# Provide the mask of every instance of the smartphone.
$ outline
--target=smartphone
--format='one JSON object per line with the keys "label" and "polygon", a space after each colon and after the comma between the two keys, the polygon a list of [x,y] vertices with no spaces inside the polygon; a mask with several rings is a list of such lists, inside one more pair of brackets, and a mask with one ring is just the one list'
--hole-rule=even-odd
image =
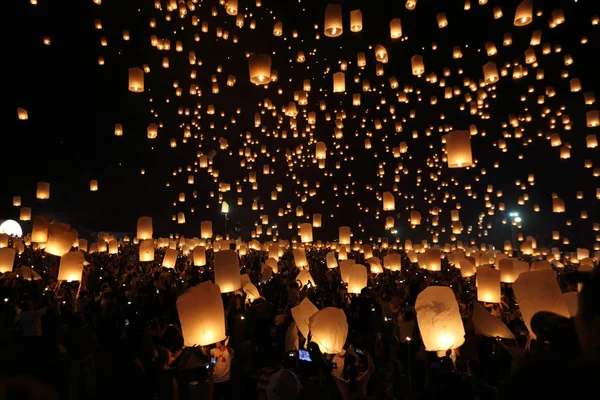
{"label": "smartphone", "polygon": [[299,359],[302,361],[308,362],[312,362],[312,360],[310,356],[310,354],[307,350],[299,349],[298,352]]}
{"label": "smartphone", "polygon": [[216,365],[217,365],[217,358],[215,357],[211,357],[210,360],[210,366],[213,367]]}
{"label": "smartphone", "polygon": [[332,369],[337,369],[337,363],[333,362],[332,365]]}
{"label": "smartphone", "polygon": [[125,319],[125,324],[126,326],[130,324],[130,321],[127,319]]}
{"label": "smartphone", "polygon": [[360,349],[361,348],[357,348],[355,349],[356,353],[357,353],[361,355],[364,355],[364,350]]}

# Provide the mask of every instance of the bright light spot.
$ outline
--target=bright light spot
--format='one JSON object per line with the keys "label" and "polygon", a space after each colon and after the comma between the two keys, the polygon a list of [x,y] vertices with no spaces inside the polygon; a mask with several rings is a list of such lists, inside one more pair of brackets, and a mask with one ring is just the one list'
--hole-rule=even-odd
{"label": "bright light spot", "polygon": [[5,220],[0,226],[0,234],[6,234],[10,236],[15,236],[19,237],[24,235],[23,234],[22,229],[19,223],[13,220]]}
{"label": "bright light spot", "polygon": [[516,217],[515,220],[515,222],[520,223],[522,221],[521,217]]}

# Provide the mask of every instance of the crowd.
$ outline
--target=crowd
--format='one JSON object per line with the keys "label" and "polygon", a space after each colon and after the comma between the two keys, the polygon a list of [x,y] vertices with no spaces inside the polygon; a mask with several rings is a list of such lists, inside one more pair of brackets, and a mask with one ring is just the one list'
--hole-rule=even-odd
{"label": "crowd", "polygon": [[[260,297],[249,302],[243,290],[222,295],[226,314],[227,339],[208,347],[184,347],[175,300],[188,288],[213,278],[211,250],[207,251],[207,265],[199,268],[182,256],[173,269],[162,268],[158,262],[138,262],[137,245],[123,245],[118,254],[96,253],[85,256],[88,262],[81,282],[56,282],[59,258],[28,247],[17,257],[15,271],[27,271],[19,268],[30,266],[36,274],[9,273],[0,278],[0,399],[265,399],[524,399],[559,398],[569,394],[578,398],[599,398],[595,382],[600,373],[600,277],[597,266],[593,273],[581,273],[569,268],[556,272],[562,291],[577,290],[577,284],[583,282],[577,317],[569,319],[548,313],[538,313],[532,321],[537,340],[527,331],[510,285],[503,284],[501,304],[482,304],[514,333],[515,341],[481,336],[474,330],[471,316],[476,297],[475,279],[463,278],[459,271],[444,260],[439,273],[421,269],[402,254],[402,270],[369,275],[368,286],[358,295],[348,294],[338,268],[328,269],[325,263],[326,249],[306,248],[313,283],[301,286],[290,250],[279,259],[279,272],[267,280],[261,279],[261,264],[266,261],[267,252],[252,250],[240,258],[241,269],[259,289]],[[417,295],[428,286],[449,286],[455,293],[466,332],[465,344],[441,356],[424,350],[414,307]],[[319,309],[332,306],[343,309],[350,327],[343,353],[333,355],[323,354],[317,344],[297,333],[290,310],[307,297]],[[349,257],[368,266],[360,252],[350,252]]]}

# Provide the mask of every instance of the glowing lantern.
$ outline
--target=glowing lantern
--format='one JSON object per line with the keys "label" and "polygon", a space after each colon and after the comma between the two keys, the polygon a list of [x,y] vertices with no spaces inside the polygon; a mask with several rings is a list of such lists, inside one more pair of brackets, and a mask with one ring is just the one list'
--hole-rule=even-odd
{"label": "glowing lantern", "polygon": [[317,307],[310,301],[308,297],[306,297],[296,306],[291,308],[291,313],[294,320],[301,334],[306,338],[308,338],[310,330],[309,329],[309,325],[310,317],[315,314],[319,311]]}
{"label": "glowing lantern", "polygon": [[500,281],[503,283],[512,283],[516,280],[518,276],[514,268],[513,260],[508,258],[499,260],[497,260],[498,268],[500,271]]}
{"label": "glowing lantern", "polygon": [[350,23],[351,31],[354,32],[359,32],[361,31],[363,26],[362,21],[362,12],[358,9],[356,10],[352,10],[350,13]]}
{"label": "glowing lantern", "polygon": [[50,195],[50,184],[46,182],[38,182],[37,187],[36,194],[36,198],[39,199],[49,199]]}
{"label": "glowing lantern", "polygon": [[341,226],[340,228],[339,226],[339,244],[344,245],[350,245],[351,232],[350,227],[345,226]]}
{"label": "glowing lantern", "polygon": [[331,269],[336,268],[338,267],[338,263],[335,256],[335,252],[333,251],[331,251],[326,254],[326,262],[327,268]]}
{"label": "glowing lantern", "polygon": [[442,13],[437,14],[436,18],[437,20],[438,26],[440,29],[444,28],[448,26],[448,23],[446,15],[443,11]]}
{"label": "glowing lantern", "polygon": [[150,262],[154,261],[154,241],[151,239],[144,239],[146,240],[141,240],[139,246],[139,261],[142,262]]}
{"label": "glowing lantern", "polygon": [[224,308],[219,287],[211,281],[206,281],[190,288],[177,298],[176,304],[180,323],[185,346],[189,347],[198,346],[206,346],[224,340],[226,337]]}
{"label": "glowing lantern", "polygon": [[401,255],[396,253],[390,253],[386,255],[385,254],[383,261],[383,267],[392,271],[401,271]]}
{"label": "glowing lantern", "polygon": [[271,59],[269,55],[263,54],[252,54],[249,58],[249,69],[250,81],[256,85],[265,85],[269,83],[271,75]]}
{"label": "glowing lantern", "polygon": [[166,268],[174,268],[176,264],[177,260],[177,250],[171,249],[167,249],[164,255],[162,263],[162,266]]}
{"label": "glowing lantern", "polygon": [[48,240],[45,249],[46,253],[58,256],[62,256],[68,252],[78,238],[78,232],[66,224],[54,223],[49,226],[48,233]]}
{"label": "glowing lantern", "polygon": [[16,207],[20,207],[21,205],[21,197],[19,196],[13,196],[13,206]]}
{"label": "glowing lantern", "polygon": [[204,239],[211,239],[213,235],[212,222],[213,221],[202,221],[201,224],[201,238]]}
{"label": "glowing lantern", "polygon": [[412,71],[413,75],[417,76],[421,75],[425,72],[424,61],[423,63],[423,58],[422,56],[417,54],[412,57],[411,60]]}
{"label": "glowing lantern", "polygon": [[324,30],[325,36],[330,37],[336,37],[340,36],[343,32],[342,18],[342,14],[341,5],[337,4],[328,4],[325,11]]}
{"label": "glowing lantern", "polygon": [[90,183],[90,191],[98,191],[98,181],[96,180],[91,180]]}
{"label": "glowing lantern", "polygon": [[83,253],[79,251],[69,252],[63,255],[60,261],[57,280],[61,281],[65,281],[70,282],[77,281],[81,282],[83,272],[83,268],[85,261]]}
{"label": "glowing lantern", "polygon": [[473,308],[472,321],[476,332],[484,336],[494,338],[514,339],[514,336],[510,330],[502,321],[495,317],[481,305],[478,303],[473,303]]}
{"label": "glowing lantern", "polygon": [[395,210],[395,200],[393,194],[388,191],[383,193],[383,210],[386,211],[391,211]]}
{"label": "glowing lantern", "polygon": [[533,17],[532,0],[523,0],[517,7],[515,14],[514,21],[514,26],[525,26],[531,23]]}
{"label": "glowing lantern", "polygon": [[219,287],[222,293],[227,293],[232,292],[241,288],[239,261],[238,254],[233,250],[222,250],[214,254],[214,276],[215,282]]}
{"label": "glowing lantern", "polygon": [[273,35],[278,37],[282,35],[283,31],[282,23],[281,21],[277,21],[274,26],[273,29]]}
{"label": "glowing lantern", "polygon": [[206,248],[203,246],[196,246],[193,251],[193,261],[195,266],[205,266],[206,264]]}
{"label": "glowing lantern", "polygon": [[348,332],[348,326],[345,313],[342,309],[331,307],[327,307],[312,315],[309,319],[309,327],[311,335],[311,341],[317,344],[321,352],[327,354],[336,354],[342,352],[345,344]]}
{"label": "glowing lantern", "polygon": [[557,197],[556,197],[552,199],[552,204],[553,212],[556,213],[564,213],[565,211],[565,205],[563,200]]}
{"label": "glowing lantern", "polygon": [[147,216],[143,216],[138,219],[137,228],[137,236],[136,236],[139,240],[152,239],[153,231],[152,222],[152,218]]}
{"label": "glowing lantern", "polygon": [[411,10],[411,11],[415,9],[416,8],[417,0],[407,0],[405,4],[406,9]]}
{"label": "glowing lantern", "polygon": [[26,109],[22,108],[18,108],[17,111],[18,115],[18,119],[21,120],[28,120],[28,113]]}
{"label": "glowing lantern", "polygon": [[399,18],[395,18],[390,21],[390,35],[392,39],[396,39],[401,37],[402,36],[402,32],[401,19]]}
{"label": "glowing lantern", "polygon": [[493,303],[498,303],[501,301],[500,294],[501,271],[487,267],[479,267],[477,270],[477,291],[478,301]]}
{"label": "glowing lantern", "polygon": [[132,92],[138,93],[144,91],[144,72],[140,67],[129,68],[129,90]]}
{"label": "glowing lantern", "polygon": [[491,61],[490,61],[483,66],[484,78],[487,83],[493,83],[497,81],[498,81],[499,77],[497,68],[495,63]]}
{"label": "glowing lantern", "polygon": [[333,92],[336,93],[343,93],[345,90],[345,74],[342,72],[338,72],[334,74],[333,75]]}
{"label": "glowing lantern", "polygon": [[37,243],[44,243],[48,241],[48,232],[51,220],[48,217],[41,216],[34,217],[32,230],[31,237],[31,241]]}
{"label": "glowing lantern", "polygon": [[313,242],[313,238],[312,225],[309,223],[304,223],[300,225],[300,230],[301,242],[304,243],[311,243]]}
{"label": "glowing lantern", "polygon": [[420,212],[412,210],[410,214],[410,224],[414,226],[422,224],[421,223],[421,217]]}
{"label": "glowing lantern", "polygon": [[14,261],[16,254],[16,248],[5,247],[0,249],[0,273],[4,273],[9,272],[13,270]]}
{"label": "glowing lantern", "polygon": [[308,270],[306,269],[300,271],[296,278],[296,281],[300,281],[302,287],[310,285],[315,286],[316,286],[314,282],[315,282],[312,276]]}
{"label": "glowing lantern", "polygon": [[524,322],[531,335],[535,338],[535,334],[531,326],[531,319],[538,311],[549,311],[568,318],[570,317],[568,308],[562,296],[561,290],[556,279],[556,273],[552,270],[540,270],[542,271],[525,272],[521,273],[517,279],[512,285],[515,297],[518,302]]}
{"label": "glowing lantern", "polygon": [[461,347],[465,340],[464,338],[465,332],[457,302],[453,290],[447,287],[435,286],[429,286],[418,295],[415,306],[420,333],[427,351],[436,351],[440,354],[448,350]]}
{"label": "glowing lantern", "polygon": [[387,63],[388,61],[388,55],[387,51],[384,46],[377,44],[374,49],[376,61],[383,63]]}
{"label": "glowing lantern", "polygon": [[600,126],[600,111],[595,110],[597,111],[590,111],[586,112],[586,123],[588,128]]}
{"label": "glowing lantern", "polygon": [[471,150],[470,137],[469,131],[461,131],[455,130],[444,136],[446,143],[447,160],[449,168],[455,168],[468,167],[473,165]]}
{"label": "glowing lantern", "polygon": [[30,221],[31,219],[31,208],[27,207],[21,207],[20,210],[20,220],[23,221]]}
{"label": "glowing lantern", "polygon": [[226,5],[226,11],[228,15],[234,16],[238,14],[238,0],[227,0]]}
{"label": "glowing lantern", "polygon": [[293,250],[293,256],[296,267],[301,269],[306,267],[308,266],[308,262],[306,256],[305,249],[301,247],[300,248],[294,249]]}
{"label": "glowing lantern", "polygon": [[363,289],[367,286],[367,282],[368,278],[366,266],[358,264],[353,264],[350,266],[349,273],[347,278],[348,288],[348,293],[360,294]]}

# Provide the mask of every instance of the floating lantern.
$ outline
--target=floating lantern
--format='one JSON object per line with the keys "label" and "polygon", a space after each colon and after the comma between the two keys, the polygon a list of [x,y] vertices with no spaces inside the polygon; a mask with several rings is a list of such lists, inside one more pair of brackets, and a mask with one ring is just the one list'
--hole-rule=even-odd
{"label": "floating lantern", "polygon": [[129,90],[132,92],[138,93],[144,91],[144,72],[140,67],[129,68]]}
{"label": "floating lantern", "polygon": [[250,81],[256,85],[265,85],[269,83],[271,76],[271,59],[269,55],[263,54],[252,54],[249,58],[249,69]]}
{"label": "floating lantern", "polygon": [[152,218],[147,216],[143,216],[138,219],[137,228],[137,239],[142,240],[148,239],[152,239],[153,231],[152,222]]}
{"label": "floating lantern", "polygon": [[190,288],[177,298],[176,304],[184,342],[184,346],[188,347],[201,346],[206,346],[224,340],[226,337],[224,307],[219,286],[210,281],[206,281]]}
{"label": "floating lantern", "polygon": [[214,254],[214,276],[215,282],[219,287],[222,293],[227,293],[232,292],[241,288],[239,260],[238,254],[233,250],[222,250]]}
{"label": "floating lantern", "polygon": [[60,261],[57,280],[71,282],[76,281],[81,282],[82,280],[83,268],[85,261],[83,253],[79,251],[69,252],[63,255]]}
{"label": "floating lantern", "polygon": [[473,165],[470,140],[470,131],[465,131],[455,130],[445,136],[448,167],[451,168],[457,168],[468,167]]}
{"label": "floating lantern", "polygon": [[336,37],[340,36],[343,32],[342,18],[342,14],[341,5],[337,4],[328,4],[325,11],[324,30],[325,36],[330,37]]}
{"label": "floating lantern", "polygon": [[327,354],[336,354],[342,352],[345,345],[348,332],[348,326],[345,313],[342,309],[331,307],[327,307],[312,315],[309,319],[309,327],[311,335],[311,341],[317,344],[321,352]]}

